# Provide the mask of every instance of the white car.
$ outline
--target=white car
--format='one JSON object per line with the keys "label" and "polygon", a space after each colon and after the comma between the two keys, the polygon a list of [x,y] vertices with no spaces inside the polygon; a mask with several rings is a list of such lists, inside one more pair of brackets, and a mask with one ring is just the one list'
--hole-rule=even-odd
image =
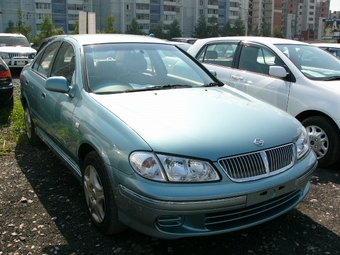
{"label": "white car", "polygon": [[340,58],[340,44],[336,43],[314,43],[312,44],[320,48],[329,52],[335,56],[339,58]]}
{"label": "white car", "polygon": [[6,63],[10,68],[21,68],[32,61],[35,56],[37,51],[33,49],[25,36],[21,34],[7,33],[0,33],[0,55]]}
{"label": "white car", "polygon": [[[340,155],[340,60],[327,52],[313,45],[293,40],[275,38],[255,37],[220,37],[216,38],[199,39],[187,52],[206,66],[209,70],[214,72],[218,79],[230,86],[236,88],[286,111],[298,119],[307,129],[310,139],[310,145],[317,155],[319,162],[319,166],[326,166],[332,164],[339,159]],[[280,131],[284,133],[285,129]]]}

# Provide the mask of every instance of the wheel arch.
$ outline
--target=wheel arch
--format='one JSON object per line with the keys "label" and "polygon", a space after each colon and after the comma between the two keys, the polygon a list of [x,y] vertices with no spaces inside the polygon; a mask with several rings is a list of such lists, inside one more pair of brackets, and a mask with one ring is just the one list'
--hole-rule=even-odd
{"label": "wheel arch", "polygon": [[[87,141],[87,142],[82,143],[79,147],[78,152],[78,163],[82,174],[83,169],[83,165],[85,158],[90,152],[95,151],[98,155],[103,161],[106,166],[112,165],[111,164],[110,160],[105,150],[100,144],[99,142],[95,143],[96,142],[92,143]],[[109,173],[109,169],[105,169],[108,171]],[[91,139],[92,141],[94,140],[92,139]]]}
{"label": "wheel arch", "polygon": [[80,169],[82,169],[83,163],[86,156],[86,155],[92,151],[96,151],[94,147],[88,143],[84,143],[82,144],[81,144],[78,150],[78,158]]}
{"label": "wheel arch", "polygon": [[331,165],[337,161],[340,157],[340,136],[339,127],[335,121],[328,115],[318,111],[307,111],[295,117],[302,123],[306,126],[312,125],[312,126],[316,125],[318,128],[316,129],[315,127],[308,130],[309,134],[310,143],[311,147],[314,151],[318,157],[319,167],[325,167]]}
{"label": "wheel arch", "polygon": [[305,119],[309,117],[316,116],[320,116],[328,118],[333,124],[339,128],[340,128],[334,120],[328,115],[320,111],[314,110],[309,110],[300,113],[296,116],[294,117],[297,119],[301,122]]}

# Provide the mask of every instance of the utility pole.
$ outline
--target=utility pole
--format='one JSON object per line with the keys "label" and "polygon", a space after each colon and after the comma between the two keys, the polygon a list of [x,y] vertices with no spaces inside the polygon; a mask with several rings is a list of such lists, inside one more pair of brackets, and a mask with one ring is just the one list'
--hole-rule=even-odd
{"label": "utility pole", "polygon": [[293,2],[293,9],[295,14],[294,25],[294,32],[293,37],[296,38],[297,36],[297,32],[298,16],[298,0],[292,0]]}

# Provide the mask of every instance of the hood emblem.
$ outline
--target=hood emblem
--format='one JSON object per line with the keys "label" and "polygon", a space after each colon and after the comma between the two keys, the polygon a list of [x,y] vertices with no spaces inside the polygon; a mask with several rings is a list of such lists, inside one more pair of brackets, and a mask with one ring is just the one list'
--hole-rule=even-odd
{"label": "hood emblem", "polygon": [[258,146],[263,146],[264,144],[264,140],[257,138],[254,140],[254,144]]}

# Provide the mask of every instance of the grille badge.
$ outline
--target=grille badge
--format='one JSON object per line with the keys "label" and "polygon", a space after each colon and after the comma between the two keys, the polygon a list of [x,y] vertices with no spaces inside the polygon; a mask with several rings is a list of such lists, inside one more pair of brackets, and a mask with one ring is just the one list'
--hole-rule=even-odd
{"label": "grille badge", "polygon": [[264,140],[257,138],[254,140],[254,144],[258,146],[263,146],[264,144]]}

